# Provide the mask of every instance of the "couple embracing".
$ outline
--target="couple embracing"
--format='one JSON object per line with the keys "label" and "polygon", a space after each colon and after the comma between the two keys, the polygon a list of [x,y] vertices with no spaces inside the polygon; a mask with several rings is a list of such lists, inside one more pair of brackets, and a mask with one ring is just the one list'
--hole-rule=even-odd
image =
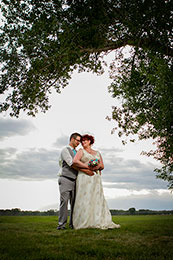
{"label": "couple embracing", "polygon": [[[94,142],[94,137],[90,135],[84,135],[82,136],[78,133],[73,133],[70,137],[70,141],[68,146],[63,149],[61,153],[62,171],[58,181],[59,185],[60,195],[59,222],[57,229],[60,230],[65,228],[67,222],[68,212],[68,203],[69,199],[71,208],[69,226],[74,229],[91,228],[107,229],[111,228],[119,228],[120,225],[113,223],[111,215],[104,196],[101,178],[101,172],[104,168],[102,157],[100,152],[92,149],[92,145]],[[76,147],[81,143],[83,148],[79,149],[79,151],[76,151]]]}

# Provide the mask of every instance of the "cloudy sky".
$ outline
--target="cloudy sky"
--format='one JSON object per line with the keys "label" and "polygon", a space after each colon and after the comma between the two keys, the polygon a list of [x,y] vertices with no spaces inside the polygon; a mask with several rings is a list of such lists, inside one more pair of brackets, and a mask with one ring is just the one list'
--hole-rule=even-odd
{"label": "cloudy sky", "polygon": [[6,114],[0,114],[0,208],[3,209],[19,208],[23,210],[39,210],[58,209],[59,205],[59,193],[57,179],[57,174],[59,169],[58,160],[61,149],[69,142],[69,137],[72,132],[88,133],[94,135],[95,141],[93,148],[99,150],[102,154],[105,166],[102,177],[105,196],[110,209],[128,209],[131,207],[138,209],[150,209],[157,210],[162,209],[166,210],[173,209],[173,196],[167,188],[167,183],[161,180],[156,179],[153,169],[159,166],[158,162],[150,158],[140,155],[142,150],[148,151],[153,148],[151,140],[133,143],[123,146],[116,132],[111,135],[111,131],[116,124],[112,121],[108,121],[105,116],[111,116],[111,107],[118,103],[108,92],[107,87],[110,81],[107,69],[102,76],[97,76],[90,73],[79,73],[75,72],[68,86],[59,94],[53,92],[50,98],[51,109],[45,114],[39,113],[35,118],[29,117],[24,114],[18,119],[11,118]]}

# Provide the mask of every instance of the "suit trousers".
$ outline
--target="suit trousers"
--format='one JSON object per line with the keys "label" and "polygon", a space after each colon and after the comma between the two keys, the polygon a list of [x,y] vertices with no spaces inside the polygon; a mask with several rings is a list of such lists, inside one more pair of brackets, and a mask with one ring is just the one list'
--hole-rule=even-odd
{"label": "suit trousers", "polygon": [[73,227],[73,211],[75,199],[75,190],[76,182],[75,180],[73,181],[61,176],[58,181],[59,185],[60,196],[60,200],[59,217],[59,227],[62,228],[66,226],[68,215],[68,203],[70,200],[70,217],[69,226],[72,227]]}

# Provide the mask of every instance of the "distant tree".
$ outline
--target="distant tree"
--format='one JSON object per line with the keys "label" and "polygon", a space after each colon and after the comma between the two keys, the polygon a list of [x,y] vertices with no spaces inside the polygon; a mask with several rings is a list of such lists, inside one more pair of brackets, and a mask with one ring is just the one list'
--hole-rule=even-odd
{"label": "distant tree", "polygon": [[134,215],[136,212],[136,210],[133,206],[132,208],[128,208],[130,209],[128,210],[131,215]]}
{"label": "distant tree", "polygon": [[53,210],[51,209],[47,211],[47,215],[52,216],[56,215],[56,212]]}
{"label": "distant tree", "polygon": [[[3,15],[3,24],[0,29],[0,57],[1,61],[0,92],[4,98],[0,105],[0,111],[9,111],[10,115],[18,117],[22,110],[26,111],[28,115],[35,115],[40,108],[44,113],[49,107],[49,95],[54,87],[58,93],[67,85],[73,71],[77,69],[79,72],[90,71],[100,74],[104,72],[104,58],[110,51],[115,51],[115,60],[110,67],[110,75],[112,79],[112,83],[109,89],[113,96],[121,100],[121,105],[113,108],[112,119],[116,121],[120,136],[138,135],[140,139],[152,138],[156,140],[158,148],[156,151],[150,151],[147,155],[152,155],[163,164],[163,169],[157,169],[158,177],[168,181],[169,187],[173,189],[173,161],[172,157],[173,151],[173,86],[172,59],[173,55],[172,42],[172,35],[173,21],[171,0],[88,0],[49,0],[1,0],[1,11]],[[131,56],[124,56],[123,49],[128,46],[131,51]]]}
{"label": "distant tree", "polygon": [[15,208],[11,210],[11,215],[14,215],[12,216],[16,215],[20,215],[21,213],[21,209],[19,208]]}

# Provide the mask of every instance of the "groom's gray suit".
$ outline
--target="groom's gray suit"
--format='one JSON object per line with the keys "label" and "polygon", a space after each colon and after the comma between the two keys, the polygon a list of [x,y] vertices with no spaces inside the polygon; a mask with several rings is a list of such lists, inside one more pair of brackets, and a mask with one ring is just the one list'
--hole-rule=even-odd
{"label": "groom's gray suit", "polygon": [[[61,229],[65,228],[66,222],[67,224],[68,210],[68,201],[70,198],[71,211],[70,215],[70,219],[69,226],[72,227],[73,227],[73,223],[72,218],[74,205],[75,197],[75,192],[76,180],[78,171],[73,168],[67,164],[67,163],[62,157],[62,171],[61,175],[58,180],[60,193],[60,199],[59,218],[59,223],[58,228]],[[70,147],[66,147],[65,149],[67,149],[73,160],[74,157],[74,153]]]}

